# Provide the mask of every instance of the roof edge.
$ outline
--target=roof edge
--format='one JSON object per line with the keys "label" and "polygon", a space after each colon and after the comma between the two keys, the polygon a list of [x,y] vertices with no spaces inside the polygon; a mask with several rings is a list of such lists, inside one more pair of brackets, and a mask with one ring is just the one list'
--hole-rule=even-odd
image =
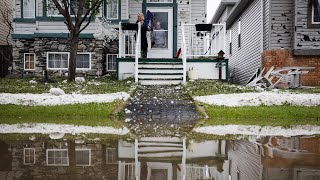
{"label": "roof edge", "polygon": [[228,29],[234,22],[239,16],[240,15],[242,14],[243,10],[247,8],[250,3],[254,1],[252,0],[239,0],[237,4],[234,7],[230,13],[230,14],[227,19],[226,22],[226,28]]}
{"label": "roof edge", "polygon": [[212,18],[209,22],[211,24],[217,23],[221,16],[224,11],[228,5],[234,5],[239,1],[237,0],[222,0],[219,4],[219,5],[214,14]]}

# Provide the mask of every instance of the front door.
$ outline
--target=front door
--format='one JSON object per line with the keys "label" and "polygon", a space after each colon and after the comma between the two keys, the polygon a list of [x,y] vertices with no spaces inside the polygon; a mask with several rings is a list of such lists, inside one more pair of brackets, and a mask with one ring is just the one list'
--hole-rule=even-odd
{"label": "front door", "polygon": [[153,7],[151,9],[151,7],[146,10],[148,10],[153,13],[153,17],[150,24],[153,29],[153,31],[149,33],[149,38],[148,43],[149,45],[148,58],[172,58],[173,50],[173,11],[171,7],[166,8],[166,7],[157,8]]}

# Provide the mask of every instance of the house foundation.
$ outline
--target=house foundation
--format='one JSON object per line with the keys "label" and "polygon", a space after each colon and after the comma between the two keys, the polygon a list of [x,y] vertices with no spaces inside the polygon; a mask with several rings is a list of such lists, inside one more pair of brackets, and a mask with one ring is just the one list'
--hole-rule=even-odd
{"label": "house foundation", "polygon": [[312,56],[308,55],[296,56],[291,53],[293,53],[291,49],[286,49],[284,50],[267,50],[262,53],[262,67],[266,68],[265,72],[266,71],[273,66],[276,69],[289,66],[296,66],[311,67],[315,67],[315,69],[309,71],[309,73],[301,76],[301,81],[302,85],[309,86],[319,86],[320,84],[320,56]]}

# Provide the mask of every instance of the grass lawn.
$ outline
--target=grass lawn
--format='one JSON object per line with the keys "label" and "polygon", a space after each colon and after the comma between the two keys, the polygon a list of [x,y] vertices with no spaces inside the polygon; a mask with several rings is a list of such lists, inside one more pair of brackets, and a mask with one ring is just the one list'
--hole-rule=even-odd
{"label": "grass lawn", "polygon": [[205,126],[212,125],[226,125],[230,124],[241,125],[250,125],[273,126],[281,126],[288,127],[294,125],[304,125],[308,124],[313,125],[320,125],[320,107],[313,107],[291,106],[286,105],[280,106],[275,106],[241,107],[232,107],[216,106],[204,105],[204,106],[209,117],[204,123]]}
{"label": "grass lawn", "polygon": [[114,110],[120,106],[121,102],[119,100],[118,102],[106,103],[75,104],[73,105],[47,106],[30,106],[8,105],[0,105],[0,124],[6,124],[29,123],[45,123],[68,124],[80,125],[93,126],[106,126],[121,127],[120,123],[117,119],[118,115],[113,115]]}
{"label": "grass lawn", "polygon": [[121,92],[125,92],[129,91],[131,83],[128,82],[128,80],[122,81],[113,80],[109,77],[101,77],[97,78],[86,78],[86,82],[82,83],[78,83],[74,82],[70,83],[66,83],[62,82],[66,79],[61,78],[57,78],[53,79],[54,83],[41,83],[42,78],[0,78],[0,93],[35,93],[33,94],[42,93],[48,93],[51,88],[59,88],[63,89],[66,93],[70,93],[93,94],[99,94]]}
{"label": "grass lawn", "polygon": [[222,82],[210,80],[198,80],[196,81],[190,82],[189,81],[185,87],[185,89],[190,95],[195,96],[203,96],[217,94],[222,94],[241,93],[252,92],[256,92],[255,88],[251,87],[247,87],[233,84]]}

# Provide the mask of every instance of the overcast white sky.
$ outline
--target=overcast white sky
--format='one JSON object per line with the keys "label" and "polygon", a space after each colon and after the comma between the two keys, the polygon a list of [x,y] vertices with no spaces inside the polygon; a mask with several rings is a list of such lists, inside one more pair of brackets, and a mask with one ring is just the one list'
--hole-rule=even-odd
{"label": "overcast white sky", "polygon": [[221,0],[207,0],[207,21],[210,21],[213,15]]}

